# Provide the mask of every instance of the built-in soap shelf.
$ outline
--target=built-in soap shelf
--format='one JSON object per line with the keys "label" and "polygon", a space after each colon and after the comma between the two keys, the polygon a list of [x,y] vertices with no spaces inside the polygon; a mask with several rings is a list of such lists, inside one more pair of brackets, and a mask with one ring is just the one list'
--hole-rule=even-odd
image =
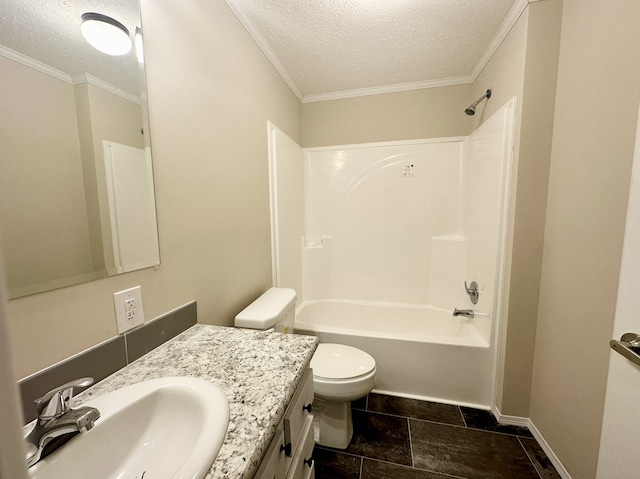
{"label": "built-in soap shelf", "polygon": [[324,236],[318,237],[302,237],[302,243],[304,248],[320,248],[324,247],[327,242],[331,239],[331,236]]}
{"label": "built-in soap shelf", "polygon": [[311,239],[303,238],[303,244],[305,248],[315,248],[322,247],[324,242],[323,239],[313,238]]}
{"label": "built-in soap shelf", "polygon": [[467,240],[468,239],[464,236],[458,235],[444,235],[440,236],[433,236],[431,239],[435,241],[442,241],[461,242],[466,242]]}

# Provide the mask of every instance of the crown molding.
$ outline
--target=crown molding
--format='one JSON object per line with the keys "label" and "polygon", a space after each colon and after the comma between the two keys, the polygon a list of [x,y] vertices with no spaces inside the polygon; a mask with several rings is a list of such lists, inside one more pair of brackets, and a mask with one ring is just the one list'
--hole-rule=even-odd
{"label": "crown molding", "polygon": [[0,56],[2,56],[35,70],[67,83],[72,84],[72,79],[70,75],[32,58],[1,45],[0,46]]}
{"label": "crown molding", "polygon": [[517,0],[509,12],[487,48],[468,76],[448,78],[390,85],[377,87],[348,90],[318,94],[304,95],[289,74],[269,44],[252,20],[242,4],[242,0],[224,0],[294,94],[303,103],[308,103],[388,93],[473,83],[491,59],[529,3],[545,0]]}
{"label": "crown molding", "polygon": [[475,81],[502,43],[514,25],[529,3],[541,0],[517,0],[509,12],[489,45],[475,66],[470,75],[473,81]]}
{"label": "crown molding", "polygon": [[278,57],[262,34],[253,22],[240,0],[225,0],[226,3],[256,43],[296,97],[302,102],[303,94],[289,74]]}
{"label": "crown molding", "polygon": [[141,98],[125,90],[119,88],[112,84],[85,72],[71,75],[72,84],[75,85],[86,83],[97,87],[131,102],[141,105],[143,102]]}
{"label": "crown molding", "polygon": [[137,104],[142,104],[142,98],[119,88],[107,82],[87,73],[82,73],[71,75],[25,55],[0,45],[0,56],[12,60],[34,70],[62,81],[71,85],[77,85],[83,83],[87,83],[107,91],[129,101],[133,102]]}
{"label": "crown molding", "polygon": [[413,90],[451,86],[472,83],[474,79],[468,75],[461,77],[453,77],[441,79],[388,85],[382,86],[340,91],[323,94],[305,95],[300,102],[304,103],[309,103],[342,99],[389,93],[393,93]]}

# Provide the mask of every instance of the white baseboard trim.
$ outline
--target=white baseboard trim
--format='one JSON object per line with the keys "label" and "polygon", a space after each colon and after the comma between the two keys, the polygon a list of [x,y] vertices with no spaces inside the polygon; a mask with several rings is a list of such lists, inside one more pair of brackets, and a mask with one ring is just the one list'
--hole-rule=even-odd
{"label": "white baseboard trim", "polygon": [[507,425],[523,426],[528,428],[547,456],[555,468],[562,479],[572,479],[572,478],[559,459],[530,418],[526,418],[522,417],[505,415],[501,414],[497,407],[493,406],[491,409],[499,423]]}

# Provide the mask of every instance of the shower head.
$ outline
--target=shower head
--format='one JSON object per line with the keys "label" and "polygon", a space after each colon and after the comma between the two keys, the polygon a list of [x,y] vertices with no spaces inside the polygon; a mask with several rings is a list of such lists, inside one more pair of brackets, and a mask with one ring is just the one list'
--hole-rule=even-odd
{"label": "shower head", "polygon": [[487,90],[485,94],[465,109],[465,113],[470,116],[474,115],[475,113],[476,106],[482,101],[486,98],[488,100],[491,96],[491,89]]}

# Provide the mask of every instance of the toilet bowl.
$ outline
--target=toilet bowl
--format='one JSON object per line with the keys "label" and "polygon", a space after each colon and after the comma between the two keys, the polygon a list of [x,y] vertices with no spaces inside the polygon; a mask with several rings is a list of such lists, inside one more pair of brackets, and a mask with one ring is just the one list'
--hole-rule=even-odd
{"label": "toilet bowl", "polygon": [[[313,375],[314,401],[313,405],[314,425],[314,440],[321,445],[345,450],[351,440],[353,432],[351,409],[351,401],[364,397],[372,390],[375,384],[376,363],[374,358],[367,353],[351,346],[329,343],[320,343],[312,357],[311,364]],[[236,327],[255,329],[267,329],[272,328],[280,332],[293,332],[294,326],[296,293],[294,289],[282,288],[271,288],[236,316],[234,323]]]}
{"label": "toilet bowl", "polygon": [[318,444],[335,448],[344,449],[349,445],[353,432],[351,409],[351,401],[364,397],[372,390],[375,384],[375,378],[376,366],[374,358],[367,353],[351,346],[329,343],[320,343],[311,361],[311,367],[313,371],[314,401],[314,428],[315,439]]}
{"label": "toilet bowl", "polygon": [[321,343],[318,347],[311,361],[314,379],[314,394],[317,398],[327,401],[352,401],[364,397],[375,385],[376,364],[374,358],[367,353],[351,346],[329,343]]}

